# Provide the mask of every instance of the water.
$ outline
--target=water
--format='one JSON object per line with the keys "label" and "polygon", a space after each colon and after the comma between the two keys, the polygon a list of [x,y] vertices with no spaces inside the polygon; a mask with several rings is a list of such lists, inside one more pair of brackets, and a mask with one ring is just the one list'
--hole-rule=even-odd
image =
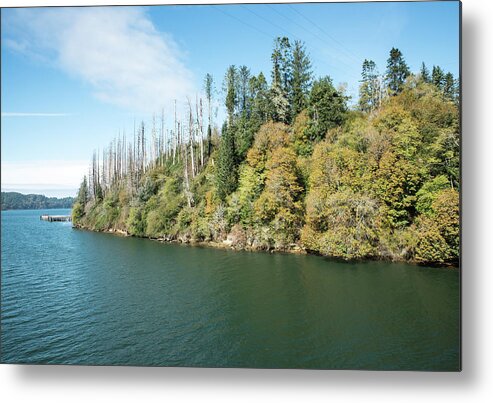
{"label": "water", "polygon": [[458,370],[460,354],[459,321],[460,314],[458,270],[428,268],[379,262],[359,263],[341,263],[314,256],[275,255],[162,244],[147,240],[121,237],[72,229],[70,223],[51,223],[38,220],[40,214],[69,214],[68,210],[2,212],[1,267],[1,361],[12,363],[47,363],[117,365],[162,365],[171,366],[327,368],[432,370]]}

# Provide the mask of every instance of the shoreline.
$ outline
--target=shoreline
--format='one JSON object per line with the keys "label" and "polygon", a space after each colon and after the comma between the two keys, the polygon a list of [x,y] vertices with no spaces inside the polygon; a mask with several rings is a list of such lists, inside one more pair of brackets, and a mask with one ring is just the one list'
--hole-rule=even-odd
{"label": "shoreline", "polygon": [[404,263],[420,267],[427,267],[449,269],[460,269],[460,262],[454,263],[434,263],[430,262],[424,263],[411,260],[385,259],[384,257],[380,257],[361,259],[344,260],[333,256],[317,254],[306,250],[299,245],[292,249],[259,249],[247,247],[234,247],[230,241],[226,240],[222,242],[212,241],[194,241],[190,240],[184,241],[182,239],[156,238],[144,236],[138,236],[131,234],[124,230],[116,229],[95,230],[79,224],[75,224],[71,228],[98,233],[104,233],[124,237],[130,237],[153,241],[165,244],[169,244],[186,245],[196,247],[202,247],[235,251],[242,251],[256,253],[262,252],[272,254],[308,255],[313,256],[317,256],[337,261],[349,263],[354,262],[381,262]]}

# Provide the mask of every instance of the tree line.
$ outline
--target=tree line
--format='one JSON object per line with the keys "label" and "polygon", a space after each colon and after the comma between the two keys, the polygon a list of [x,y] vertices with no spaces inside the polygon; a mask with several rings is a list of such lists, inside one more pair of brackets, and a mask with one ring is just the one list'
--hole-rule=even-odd
{"label": "tree line", "polygon": [[52,197],[47,197],[43,195],[33,194],[27,194],[27,195],[16,192],[1,192],[1,209],[4,210],[37,209],[52,209],[71,208],[75,199],[71,197],[60,198]]}
{"label": "tree line", "polygon": [[222,95],[227,116],[220,129],[212,114],[216,81],[209,73],[204,80],[204,99],[187,100],[185,115],[178,119],[175,106],[172,128],[166,128],[163,114],[148,127],[143,123],[136,127],[129,141],[126,134],[119,136],[100,154],[95,151],[89,173],[82,183],[74,210],[74,222],[95,229],[119,228],[133,235],[187,241],[227,242],[238,248],[288,250],[297,248],[325,255],[348,259],[373,257],[439,263],[456,261],[458,256],[459,121],[459,81],[435,65],[430,73],[424,62],[418,72],[412,74],[400,49],[390,49],[385,72],[380,74],[373,60],[363,60],[358,102],[351,108],[343,87],[336,87],[330,76],[315,77],[305,44],[282,37],[275,39],[271,57],[270,82],[261,71],[257,76],[246,66],[229,65],[222,81]]}

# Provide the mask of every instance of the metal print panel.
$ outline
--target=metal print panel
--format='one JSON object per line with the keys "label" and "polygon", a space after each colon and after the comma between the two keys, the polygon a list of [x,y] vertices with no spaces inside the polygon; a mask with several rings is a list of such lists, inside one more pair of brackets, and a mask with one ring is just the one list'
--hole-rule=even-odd
{"label": "metal print panel", "polygon": [[2,157],[1,238],[1,363],[44,364],[449,371],[460,371],[460,3],[455,1],[421,2],[301,3],[128,7],[1,8]]}

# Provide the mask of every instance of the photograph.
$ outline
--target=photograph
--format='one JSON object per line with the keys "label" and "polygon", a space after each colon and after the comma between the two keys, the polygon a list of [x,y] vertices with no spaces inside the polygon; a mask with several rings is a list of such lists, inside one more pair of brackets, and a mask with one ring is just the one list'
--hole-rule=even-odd
{"label": "photograph", "polygon": [[0,363],[5,364],[158,367],[457,372],[462,370],[461,282],[462,4],[458,1],[267,3],[1,7],[1,300]]}

